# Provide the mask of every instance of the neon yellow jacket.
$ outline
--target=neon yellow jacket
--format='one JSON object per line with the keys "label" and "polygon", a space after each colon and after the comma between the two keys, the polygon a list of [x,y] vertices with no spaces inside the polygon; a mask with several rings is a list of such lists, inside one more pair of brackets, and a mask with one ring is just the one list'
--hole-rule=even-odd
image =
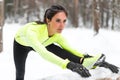
{"label": "neon yellow jacket", "polygon": [[28,46],[31,47],[37,52],[45,59],[53,63],[58,65],[63,68],[66,68],[66,64],[67,66],[68,62],[71,62],[67,59],[65,60],[55,55],[46,49],[45,47],[53,43],[57,43],[58,44],[64,49],[80,57],[83,57],[83,54],[80,53],[69,46],[67,42],[62,35],[57,33],[58,34],[55,34],[51,37],[48,36],[48,34],[47,25],[45,24],[37,24],[36,22],[32,22],[30,23],[29,23],[19,29],[15,36],[15,40],[20,44],[24,46]]}

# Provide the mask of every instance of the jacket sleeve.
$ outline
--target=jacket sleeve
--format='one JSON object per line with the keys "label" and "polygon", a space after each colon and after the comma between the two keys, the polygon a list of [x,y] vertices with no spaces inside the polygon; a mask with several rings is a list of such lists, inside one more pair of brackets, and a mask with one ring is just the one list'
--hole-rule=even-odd
{"label": "jacket sleeve", "polygon": [[66,60],[63,59],[55,55],[47,50],[39,41],[36,35],[36,32],[34,30],[30,29],[28,29],[26,33],[26,37],[30,46],[37,52],[45,59],[55,64],[58,64],[56,65],[63,67],[61,68],[66,68],[66,67],[69,62],[70,61],[66,59]]}
{"label": "jacket sleeve", "polygon": [[82,57],[84,57],[84,54],[81,53],[69,45],[69,44],[65,38],[60,34],[58,34],[57,37],[58,37],[57,41],[58,45],[59,43],[61,47],[66,50],[77,56]]}

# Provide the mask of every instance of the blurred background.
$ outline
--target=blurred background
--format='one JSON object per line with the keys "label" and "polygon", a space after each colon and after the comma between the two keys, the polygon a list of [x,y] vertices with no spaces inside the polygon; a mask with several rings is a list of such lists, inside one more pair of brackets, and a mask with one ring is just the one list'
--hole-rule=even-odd
{"label": "blurred background", "polygon": [[[38,20],[43,21],[44,14],[46,9],[52,5],[55,4],[59,4],[63,6],[67,9],[68,13],[68,19],[66,24],[66,28],[63,33],[66,38],[72,46],[76,48],[82,53],[95,54],[100,53],[104,53],[107,57],[107,61],[120,67],[120,64],[118,60],[120,60],[120,8],[120,0],[0,0],[0,80],[14,80],[15,78],[15,68],[13,58],[13,47],[14,35],[15,33],[20,27],[29,22],[36,21]],[[59,76],[63,77],[61,80],[68,78],[68,80],[79,80],[79,79],[84,80],[79,77],[76,76],[72,77],[74,75],[67,76],[67,75],[63,76],[61,76],[64,75],[64,70],[62,70],[57,66],[53,64],[49,63],[41,58],[40,58],[39,54],[34,54],[34,52],[31,52],[27,60],[26,67],[26,73],[25,80],[37,80],[43,77],[49,76],[55,74],[58,78],[59,80]],[[108,76],[109,75],[109,71],[104,71],[100,69],[96,69],[98,70],[92,72],[92,73],[97,75],[93,75],[93,78]],[[68,75],[70,75],[68,74],[71,73],[66,71]],[[63,74],[58,76],[59,73]],[[90,79],[88,80],[92,80],[94,79]]]}
{"label": "blurred background", "polygon": [[64,6],[67,10],[69,14],[68,21],[66,26],[68,27],[72,27],[76,28],[81,27],[92,29],[98,34],[100,28],[104,28],[109,30],[120,31],[120,11],[120,0],[0,0],[0,51],[2,51],[2,33],[3,27],[5,23],[13,23],[24,24],[32,21],[41,20],[42,22],[44,14],[44,13],[47,8],[54,4],[59,4]]}

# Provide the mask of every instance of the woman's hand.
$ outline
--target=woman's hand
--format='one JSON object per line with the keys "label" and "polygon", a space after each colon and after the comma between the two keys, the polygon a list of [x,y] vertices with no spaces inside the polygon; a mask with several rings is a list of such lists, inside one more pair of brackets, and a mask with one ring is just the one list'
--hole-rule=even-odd
{"label": "woman's hand", "polygon": [[73,71],[73,72],[77,72],[79,74],[83,77],[88,77],[92,75],[90,74],[88,69],[87,69],[83,66],[80,64],[72,62],[70,62],[67,64],[67,68]]}
{"label": "woman's hand", "polygon": [[103,63],[102,61],[99,65],[99,67],[102,67],[110,69],[113,73],[118,73],[119,72],[119,68],[116,66],[105,61]]}

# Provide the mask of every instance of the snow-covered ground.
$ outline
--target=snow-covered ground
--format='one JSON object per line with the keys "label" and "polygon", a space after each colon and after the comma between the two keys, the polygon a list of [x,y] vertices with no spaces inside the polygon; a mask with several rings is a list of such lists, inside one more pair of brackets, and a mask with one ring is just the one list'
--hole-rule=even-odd
{"label": "snow-covered ground", "polygon": [[[71,45],[72,46],[74,47],[82,53],[87,53],[93,55],[99,53],[104,53],[107,57],[107,61],[120,67],[120,62],[119,64],[120,58],[120,32],[110,31],[102,29],[101,29],[99,34],[95,36],[93,36],[94,34],[93,30],[81,28],[76,28],[78,29],[72,28],[65,28],[65,30],[63,32],[64,35]],[[41,78],[47,77],[48,76],[52,76],[46,79],[42,79],[45,80],[89,80],[87,79],[92,80],[96,78],[103,77],[107,77],[111,76],[111,72],[109,70],[102,68],[98,68],[94,70],[90,70],[92,77],[85,79],[81,78],[78,74],[74,73],[71,71],[66,69],[64,70],[54,64],[48,62],[43,59],[35,52],[31,51],[27,59],[26,65],[26,69],[25,80],[41,80]],[[13,59],[13,54],[12,50],[14,35],[18,28],[20,28],[20,25],[18,24],[5,24],[3,31],[4,31],[3,34],[4,49],[2,53],[0,53],[0,80],[15,80],[15,69]],[[55,76],[53,77],[53,74]]]}

